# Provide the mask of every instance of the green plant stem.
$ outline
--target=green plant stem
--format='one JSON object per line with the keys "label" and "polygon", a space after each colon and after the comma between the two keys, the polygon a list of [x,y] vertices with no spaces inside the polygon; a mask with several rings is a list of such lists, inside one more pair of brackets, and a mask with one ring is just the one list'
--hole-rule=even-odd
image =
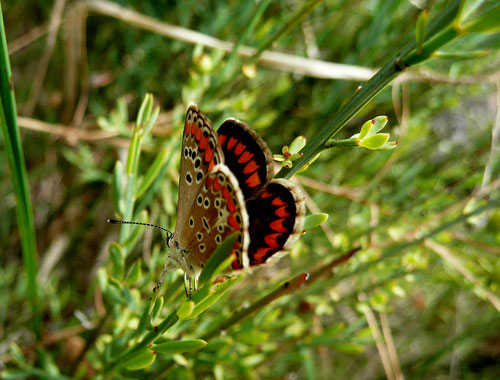
{"label": "green plant stem", "polygon": [[357,148],[361,146],[358,144],[359,140],[345,139],[340,140],[332,139],[330,140],[329,140],[325,146],[325,149],[334,148],[343,148],[341,147]]}
{"label": "green plant stem", "polygon": [[0,53],[0,89],[1,101],[0,118],[2,134],[5,144],[6,154],[12,177],[13,187],[16,199],[16,210],[20,240],[27,280],[27,293],[33,316],[33,328],[36,335],[40,337],[41,323],[37,278],[38,266],[36,240],[30,192],[17,118],[17,114],[15,98],[3,19],[3,14],[0,1],[0,36],[1,40]]}
{"label": "green plant stem", "polygon": [[500,204],[500,197],[480,207],[467,214],[463,214],[458,217],[443,223],[442,224],[426,234],[409,242],[392,245],[383,250],[380,258],[372,261],[360,264],[356,269],[350,272],[336,278],[337,282],[345,278],[351,277],[359,273],[363,273],[369,270],[373,266],[406,250],[414,246],[422,243],[427,239],[447,230],[456,225],[464,222],[471,217],[475,215],[478,215],[494,207],[498,207]]}
{"label": "green plant stem", "polygon": [[201,339],[208,340],[215,337],[222,330],[226,330],[235,324],[261,309],[278,298],[279,298],[292,292],[302,285],[309,286],[322,277],[331,273],[332,270],[337,266],[349,260],[360,248],[356,248],[324,265],[315,271],[310,275],[306,273],[301,273],[283,284],[275,290],[269,293],[258,300],[247,308],[245,308],[233,314],[233,315],[204,334]]}
{"label": "green plant stem", "polygon": [[[276,178],[289,178],[299,170],[314,157],[323,150],[330,139],[370,101],[390,83],[400,75],[402,71],[413,64],[420,63],[429,58],[432,53],[428,49],[440,47],[455,38],[458,35],[448,30],[453,28],[446,28],[454,19],[459,8],[460,0],[454,0],[450,4],[441,14],[430,23],[426,35],[429,40],[420,55],[412,54],[416,47],[416,43],[414,39],[409,42],[403,49],[371,78],[361,89],[357,90],[348,102],[330,118],[327,122],[310,140],[303,150],[303,156],[294,162],[293,168],[283,168],[276,174]],[[439,32],[444,29],[444,32]],[[435,38],[432,37],[437,34]]]}
{"label": "green plant stem", "polygon": [[227,330],[228,328],[254,313],[278,298],[290,293],[303,284],[308,280],[309,276],[307,273],[301,273],[292,279],[284,283],[275,290],[260,299],[247,308],[244,308],[238,312],[234,313],[231,317],[207,332],[201,339],[208,340],[216,336],[222,330]]}
{"label": "green plant stem", "polygon": [[141,350],[146,348],[157,339],[172,327],[180,320],[176,312],[173,312],[157,326],[154,330],[147,333],[141,341],[115,358],[108,364],[104,370],[104,372],[108,372],[121,362],[125,361],[131,357],[136,353]]}

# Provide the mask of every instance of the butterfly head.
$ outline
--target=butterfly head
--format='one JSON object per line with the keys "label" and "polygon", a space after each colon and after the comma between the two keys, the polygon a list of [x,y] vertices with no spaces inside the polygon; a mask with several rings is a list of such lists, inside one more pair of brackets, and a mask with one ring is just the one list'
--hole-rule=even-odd
{"label": "butterfly head", "polygon": [[168,257],[175,265],[180,268],[186,273],[189,278],[198,278],[201,272],[202,268],[194,263],[190,258],[190,250],[187,248],[183,248],[177,239],[173,238],[173,243],[170,249],[170,253]]}

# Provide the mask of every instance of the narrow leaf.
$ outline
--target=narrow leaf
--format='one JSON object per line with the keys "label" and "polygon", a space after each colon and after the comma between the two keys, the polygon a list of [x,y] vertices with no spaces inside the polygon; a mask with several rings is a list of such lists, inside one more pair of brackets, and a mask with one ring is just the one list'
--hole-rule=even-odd
{"label": "narrow leaf", "polygon": [[153,350],[159,353],[168,354],[184,353],[192,351],[197,350],[206,346],[207,342],[203,340],[199,339],[193,339],[191,340],[175,341],[158,344],[153,346]]}
{"label": "narrow leaf", "polygon": [[154,353],[148,349],[140,351],[133,356],[127,360],[122,364],[124,368],[131,371],[143,369],[143,368],[147,367],[153,363],[156,357]]}
{"label": "narrow leaf", "polygon": [[318,226],[325,222],[328,218],[328,214],[324,213],[317,213],[319,214],[314,214],[306,216],[303,229],[306,231]]}
{"label": "narrow leaf", "polygon": [[219,266],[230,254],[236,242],[238,237],[237,233],[234,233],[228,237],[217,247],[208,260],[203,269],[199,278],[199,285],[202,285],[211,280],[218,273],[214,273]]}
{"label": "narrow leaf", "polygon": [[366,138],[360,142],[360,146],[364,147],[368,149],[372,149],[372,150],[381,148],[388,140],[389,138],[389,134],[384,133],[380,133]]}
{"label": "narrow leaf", "polygon": [[138,113],[136,123],[136,127],[140,127],[147,122],[150,117],[153,105],[153,96],[150,94],[146,94],[143,100]]}
{"label": "narrow leaf", "polygon": [[146,174],[142,180],[136,193],[136,199],[140,198],[154,181],[160,172],[163,166],[167,160],[169,153],[166,149],[160,152],[160,154],[156,158],[153,163],[149,168]]}
{"label": "narrow leaf", "polygon": [[112,265],[112,275],[119,279],[123,279],[125,262],[124,260],[124,256],[121,245],[117,243],[112,243],[109,247],[109,252]]}

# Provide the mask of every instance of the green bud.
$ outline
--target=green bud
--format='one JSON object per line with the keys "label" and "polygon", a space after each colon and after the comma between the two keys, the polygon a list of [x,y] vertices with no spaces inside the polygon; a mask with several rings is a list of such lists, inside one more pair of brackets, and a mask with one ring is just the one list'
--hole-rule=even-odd
{"label": "green bud", "polygon": [[274,160],[278,162],[281,162],[285,160],[284,156],[283,155],[275,154],[274,153],[273,158]]}
{"label": "green bud", "polygon": [[303,156],[303,153],[294,153],[296,154],[292,154],[289,159],[291,161],[293,161]]}
{"label": "green bud", "polygon": [[291,161],[289,160],[285,160],[284,162],[283,160],[282,166],[288,169],[292,167],[293,165]]}

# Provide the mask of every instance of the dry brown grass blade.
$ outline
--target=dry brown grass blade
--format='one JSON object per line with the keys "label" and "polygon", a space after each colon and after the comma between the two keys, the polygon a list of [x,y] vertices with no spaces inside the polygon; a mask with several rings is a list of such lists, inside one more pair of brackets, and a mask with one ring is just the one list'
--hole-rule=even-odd
{"label": "dry brown grass blade", "polygon": [[440,244],[435,241],[431,239],[424,240],[424,245],[429,248],[437,254],[449,265],[465,277],[469,281],[475,286],[480,289],[485,299],[489,301],[496,310],[500,313],[500,299],[492,292],[487,289],[482,285],[480,281],[472,272],[467,269],[460,259],[455,254],[452,250],[445,246]]}

